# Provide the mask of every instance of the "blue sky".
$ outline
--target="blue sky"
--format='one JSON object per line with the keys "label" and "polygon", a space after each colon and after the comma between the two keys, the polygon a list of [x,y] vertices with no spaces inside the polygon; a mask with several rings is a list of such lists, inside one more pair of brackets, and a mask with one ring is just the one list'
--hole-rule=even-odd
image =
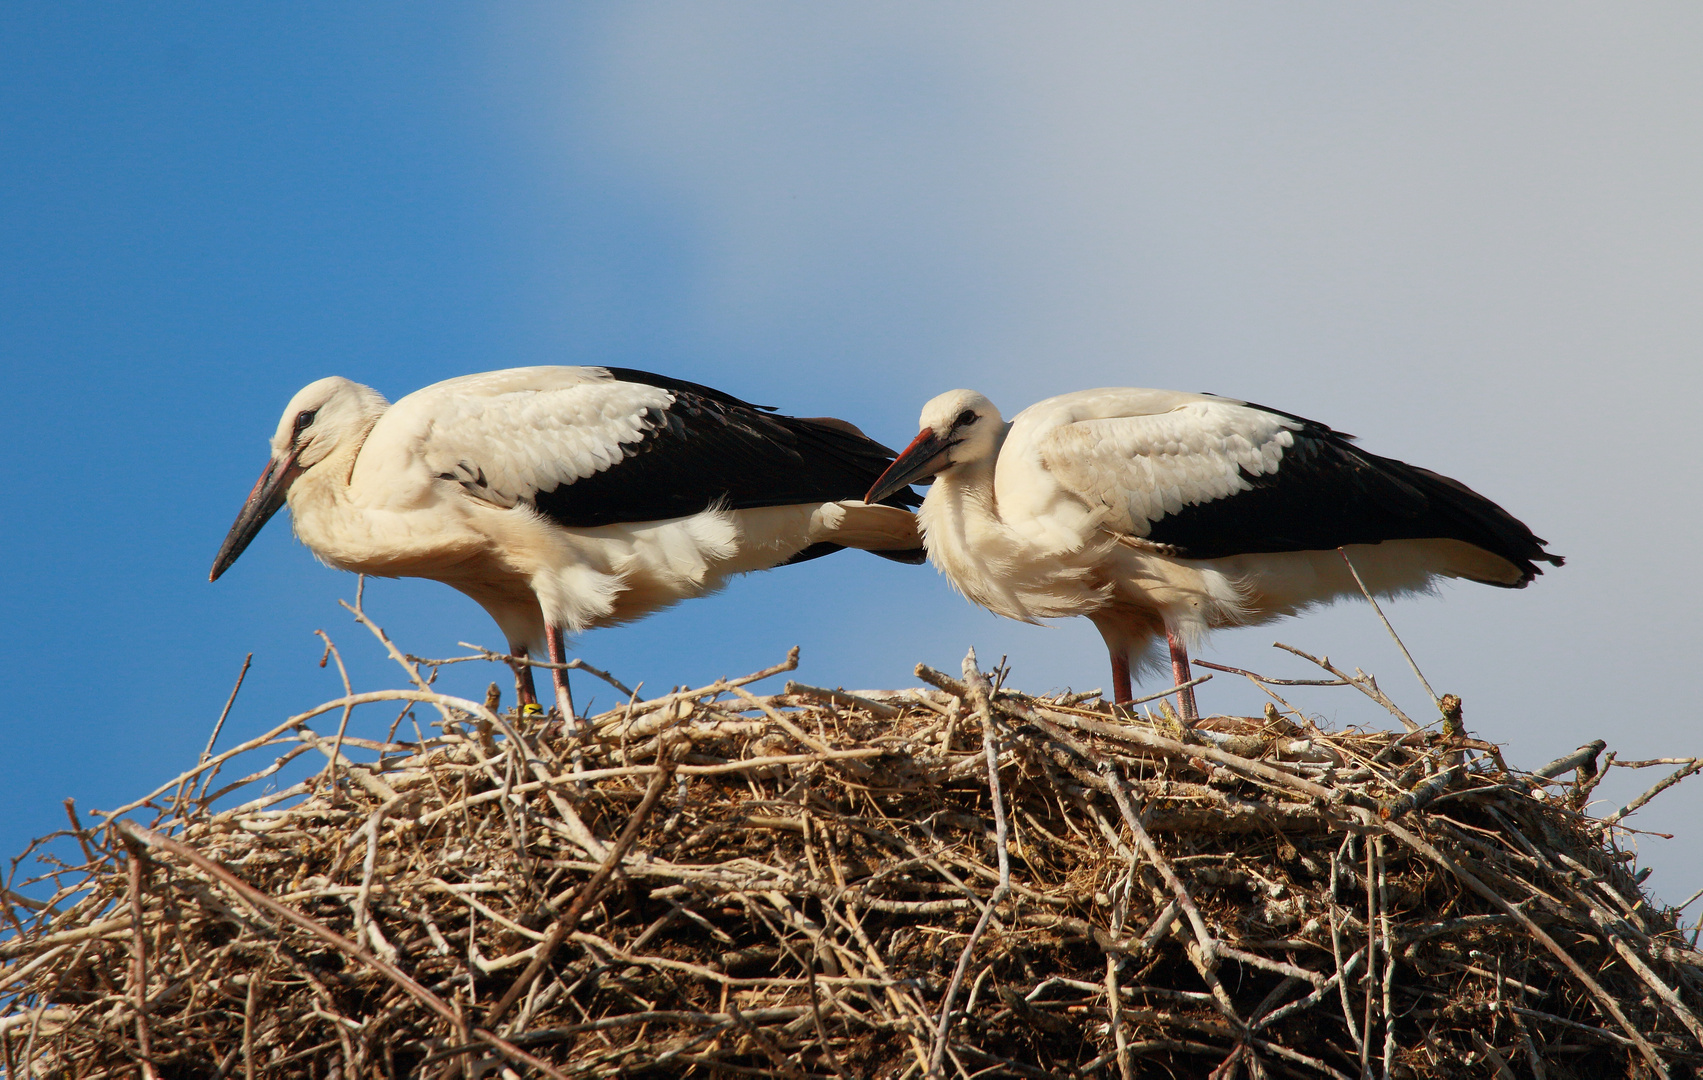
{"label": "blue sky", "polygon": [[[1694,6],[1245,4],[693,5],[12,5],[0,14],[0,346],[7,374],[4,630],[10,689],[0,779],[0,851],[59,826],[61,798],[112,807],[194,760],[247,651],[255,662],[222,742],[255,733],[338,692],[313,629],[331,632],[364,688],[398,681],[335,603],[355,582],[316,564],[279,518],[220,583],[205,582],[213,554],[264,461],[266,439],[293,390],[328,373],[368,382],[392,398],[450,375],[528,363],[610,363],[678,374],[802,415],[841,414],[894,446],[909,440],[922,401],[956,385],[980,388],[1010,413],[1048,394],[1100,385],[1145,385],[1241,396],[1355,431],[1369,449],[1456,475],[1523,518],[1570,561],[1522,593],[1457,586],[1388,609],[1433,683],[1465,698],[1468,725],[1530,767],[1600,736],[1628,758],[1696,754],[1698,472],[1693,445],[1703,331],[1703,16]],[[579,642],[585,659],[654,689],[759,669],[801,644],[808,682],[903,686],[915,661],[953,667],[971,643],[1028,689],[1101,686],[1106,662],[1090,625],[1026,628],[969,608],[932,573],[850,553],[738,582],[721,594]],[[1218,634],[1201,656],[1279,675],[1305,674],[1269,644],[1279,639],[1368,670],[1412,708],[1424,699],[1369,610],[1346,605],[1280,625]],[[367,606],[410,652],[450,656],[458,639],[498,645],[496,630],[472,603],[432,582],[373,582]],[[1703,884],[1696,830],[1703,794],[1680,787],[1639,817],[1680,840],[1639,840],[1659,895],[1675,901]],[[1322,691],[1299,702],[1331,724],[1381,722],[1357,700]],[[1208,709],[1258,709],[1252,692],[1221,677],[1202,691]],[[460,669],[447,685],[475,697],[492,674]],[[1625,799],[1656,778],[1642,773],[1611,788]]]}

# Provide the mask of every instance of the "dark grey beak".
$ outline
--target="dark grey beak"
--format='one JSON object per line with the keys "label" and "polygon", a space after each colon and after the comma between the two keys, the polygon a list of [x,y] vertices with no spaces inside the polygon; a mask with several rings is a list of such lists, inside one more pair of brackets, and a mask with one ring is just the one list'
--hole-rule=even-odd
{"label": "dark grey beak", "polygon": [[906,447],[878,479],[863,500],[869,503],[879,502],[906,486],[932,476],[949,463],[948,452],[959,440],[942,440],[931,430],[925,429]]}
{"label": "dark grey beak", "polygon": [[208,579],[214,582],[233,564],[273,515],[283,506],[288,487],[302,471],[293,452],[282,459],[272,458],[256,483],[218,552]]}

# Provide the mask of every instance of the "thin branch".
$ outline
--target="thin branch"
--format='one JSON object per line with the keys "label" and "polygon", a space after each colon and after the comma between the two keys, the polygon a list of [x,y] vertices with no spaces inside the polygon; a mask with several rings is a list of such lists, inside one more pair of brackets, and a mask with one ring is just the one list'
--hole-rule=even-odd
{"label": "thin branch", "polygon": [[146,856],[140,844],[129,843],[127,896],[130,912],[132,948],[131,983],[137,1042],[143,1080],[156,1080],[148,1019],[147,975],[148,971],[142,900],[142,891],[147,865]]}
{"label": "thin branch", "polygon": [[927,1072],[931,1077],[940,1075],[952,1019],[952,1005],[962,984],[976,946],[994,916],[995,908],[1006,900],[1011,888],[1007,824],[998,771],[998,749],[991,703],[993,690],[980,670],[973,646],[963,661],[964,685],[971,705],[980,717],[983,731],[983,746],[992,811],[995,823],[999,884],[984,906],[980,917],[961,953],[942,1003]]}
{"label": "thin branch", "polygon": [[1315,657],[1299,649],[1280,642],[1274,642],[1274,646],[1310,661],[1346,683],[1355,687],[1377,702],[1399,720],[1410,733],[1420,731],[1424,728],[1406,715],[1376,684],[1375,680],[1361,672],[1356,676],[1349,676],[1330,663],[1328,657]]}
{"label": "thin branch", "polygon": [[458,645],[475,651],[475,655],[440,659],[426,659],[408,654],[407,659],[415,663],[436,667],[476,661],[500,662],[510,665],[520,665],[547,670],[582,670],[600,679],[629,698],[634,697],[636,692],[628,687],[612,675],[577,658],[560,663],[497,652],[472,643],[457,641]]}
{"label": "thin branch", "polygon": [[1385,615],[1371,592],[1364,583],[1347,552],[1345,547],[1338,547],[1338,551],[1358,587],[1371,606],[1402,653],[1416,677],[1435,704],[1441,707],[1441,700],[1424,676],[1411,654]]}
{"label": "thin branch", "polygon": [[[333,800],[337,798],[337,768],[341,755],[342,743],[354,706],[347,705],[341,716],[327,767],[327,773]],[[326,655],[335,658],[346,698],[353,695],[352,686],[345,666],[339,652],[329,636],[322,630],[315,630],[315,634],[322,638],[326,647]],[[326,662],[323,656],[319,664],[323,668]]]}
{"label": "thin branch", "polygon": [[1353,685],[1352,680],[1341,678],[1326,680],[1301,680],[1272,678],[1239,668],[1192,658],[1191,663],[1221,672],[1244,676],[1259,684],[1269,685],[1329,687]]}
{"label": "thin branch", "polygon": [[1703,759],[1694,759],[1692,763],[1674,772],[1656,784],[1640,796],[1602,820],[1598,826],[1599,831],[1606,831],[1631,814],[1644,806],[1663,791],[1682,780],[1703,770]]}
{"label": "thin branch", "polygon": [[[238,695],[251,664],[254,653],[250,652],[246,654],[235,683],[209,737],[206,746],[197,760],[204,765],[211,756],[212,750]],[[174,814],[182,814],[186,788],[189,778],[185,776],[174,797]]]}

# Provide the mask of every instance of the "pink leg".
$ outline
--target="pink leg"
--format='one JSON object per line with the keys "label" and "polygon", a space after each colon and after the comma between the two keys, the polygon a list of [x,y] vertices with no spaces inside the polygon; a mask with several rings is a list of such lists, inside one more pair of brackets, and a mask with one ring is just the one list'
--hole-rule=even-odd
{"label": "pink leg", "polygon": [[[529,711],[538,709],[536,690],[531,667],[524,663],[512,663],[516,681],[517,708],[520,715],[526,715]],[[511,646],[512,655],[522,658],[527,656],[526,646],[515,647]]]}
{"label": "pink leg", "polygon": [[[560,668],[553,668],[551,673],[556,693],[558,711],[566,723],[575,723],[575,714],[566,671]],[[566,664],[565,647],[561,629],[557,627],[548,627],[547,631],[550,659],[553,664]]]}
{"label": "pink leg", "polygon": [[[1191,680],[1189,660],[1184,643],[1167,628],[1167,637],[1173,669],[1174,684],[1179,686]],[[1197,719],[1198,715],[1192,687],[1179,691],[1178,698],[1181,716],[1186,721]]]}
{"label": "pink leg", "polygon": [[1130,670],[1127,655],[1115,649],[1109,649],[1112,668],[1113,696],[1114,703],[1121,703],[1129,701],[1133,698]]}

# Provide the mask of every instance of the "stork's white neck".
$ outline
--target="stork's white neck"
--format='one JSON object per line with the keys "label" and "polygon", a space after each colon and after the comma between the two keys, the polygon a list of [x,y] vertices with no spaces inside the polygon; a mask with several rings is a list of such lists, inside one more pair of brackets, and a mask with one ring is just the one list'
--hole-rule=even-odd
{"label": "stork's white neck", "polygon": [[287,495],[295,535],[329,566],[354,572],[374,572],[373,566],[381,562],[392,568],[381,572],[394,577],[407,562],[405,553],[413,547],[442,549],[450,538],[417,536],[405,511],[431,498],[431,478],[422,470],[391,471],[376,501],[352,477],[368,432],[349,438],[294,481]]}
{"label": "stork's white neck", "polygon": [[1035,621],[1026,606],[1006,585],[994,567],[1005,560],[987,557],[990,552],[1013,551],[1024,546],[1021,538],[1000,518],[993,482],[993,461],[985,460],[960,464],[936,476],[916,516],[931,561],[965,597],[1011,619]]}
{"label": "stork's white neck", "polygon": [[343,561],[338,556],[347,545],[343,536],[353,528],[359,529],[361,514],[353,510],[349,492],[349,476],[363,439],[336,448],[324,459],[302,473],[290,486],[287,497],[294,532],[299,539],[330,565],[343,569]]}
{"label": "stork's white neck", "polygon": [[995,478],[994,458],[963,463],[937,476],[917,514],[930,559],[964,596],[1002,616],[1025,622],[1089,612],[1108,599],[1110,592],[1093,572],[1094,561],[1109,542],[1092,527],[1093,515],[1078,515],[1086,528],[1083,533],[1031,534],[1008,523],[1001,514]]}

